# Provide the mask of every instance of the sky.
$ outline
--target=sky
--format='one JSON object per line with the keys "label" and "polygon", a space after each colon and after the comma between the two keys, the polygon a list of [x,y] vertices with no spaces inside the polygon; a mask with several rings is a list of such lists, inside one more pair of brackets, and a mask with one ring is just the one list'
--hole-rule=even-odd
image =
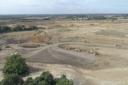
{"label": "sky", "polygon": [[0,0],[0,14],[91,14],[96,13],[94,14],[99,13],[128,13],[128,0]]}

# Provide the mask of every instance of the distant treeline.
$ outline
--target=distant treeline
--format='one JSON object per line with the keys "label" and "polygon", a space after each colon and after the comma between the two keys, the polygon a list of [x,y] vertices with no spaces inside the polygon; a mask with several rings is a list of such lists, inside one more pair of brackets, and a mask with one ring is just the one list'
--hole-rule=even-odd
{"label": "distant treeline", "polygon": [[18,25],[13,27],[9,26],[0,26],[0,33],[12,32],[21,31],[29,31],[39,29],[39,28],[35,26],[31,26],[27,27],[23,25]]}
{"label": "distant treeline", "polygon": [[116,20],[120,17],[112,16],[90,16],[92,15],[88,16],[84,16],[80,15],[82,16],[78,15],[80,16],[67,16],[66,19],[77,20]]}

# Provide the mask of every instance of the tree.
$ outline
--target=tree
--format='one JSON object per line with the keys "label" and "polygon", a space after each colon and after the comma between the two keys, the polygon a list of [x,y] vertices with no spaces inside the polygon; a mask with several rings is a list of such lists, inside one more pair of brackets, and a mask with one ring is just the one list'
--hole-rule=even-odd
{"label": "tree", "polygon": [[54,85],[54,79],[51,73],[47,72],[43,72],[40,76],[35,79],[35,84],[38,85]]}
{"label": "tree", "polygon": [[56,85],[73,85],[73,81],[72,80],[68,80],[66,76],[64,75],[62,75],[61,78],[57,79],[56,80]]}
{"label": "tree", "polygon": [[23,85],[37,85],[33,82],[35,81],[31,78],[33,77],[31,77],[27,78],[27,79],[24,83]]}
{"label": "tree", "polygon": [[15,74],[8,74],[10,75],[6,75],[5,78],[1,81],[0,85],[22,85],[23,84],[23,80],[22,79],[19,75]]}
{"label": "tree", "polygon": [[18,25],[14,27],[13,30],[14,31],[20,31],[24,30],[25,27],[20,25]]}
{"label": "tree", "polygon": [[4,78],[0,83],[0,85],[73,85],[73,81],[72,80],[68,80],[66,76],[64,75],[61,76],[61,78],[55,79],[54,78],[52,74],[48,72],[44,72],[38,77],[34,79],[30,78],[32,77],[29,78],[24,82],[22,78],[21,77],[29,73],[29,69],[26,63],[25,64],[25,59],[21,57],[22,56],[16,53],[11,55],[6,59],[5,65],[3,70],[4,74]]}
{"label": "tree", "polygon": [[6,75],[15,73],[16,74],[21,75],[19,76],[24,76],[28,74],[29,73],[29,69],[26,63],[25,64],[25,59],[21,57],[22,56],[16,53],[14,54],[13,54],[8,57],[7,57],[3,71],[4,74]]}

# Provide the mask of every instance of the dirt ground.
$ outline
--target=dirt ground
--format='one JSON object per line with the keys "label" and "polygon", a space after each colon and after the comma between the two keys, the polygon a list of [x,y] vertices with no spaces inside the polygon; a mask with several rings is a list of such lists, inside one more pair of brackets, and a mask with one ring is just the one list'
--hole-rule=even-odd
{"label": "dirt ground", "polygon": [[[74,80],[74,84],[77,85],[127,85],[128,83],[128,22],[116,21],[117,22],[105,21],[65,21],[61,20],[63,21],[33,22],[18,22],[15,24],[26,24],[28,25],[34,23],[37,25],[42,27],[43,29],[38,30],[34,31],[18,32],[14,32],[10,33],[0,34],[0,44],[2,48],[0,52],[0,70],[2,70],[4,62],[5,58],[11,53],[16,52],[18,52],[23,55],[24,59],[25,57],[28,64],[28,65],[34,68],[38,68],[38,70],[32,72],[29,76],[35,77],[37,76],[43,71],[47,70],[51,72],[56,77],[60,76],[61,74],[65,74],[70,78]],[[1,72],[0,76],[1,74],[2,76],[2,71]]]}

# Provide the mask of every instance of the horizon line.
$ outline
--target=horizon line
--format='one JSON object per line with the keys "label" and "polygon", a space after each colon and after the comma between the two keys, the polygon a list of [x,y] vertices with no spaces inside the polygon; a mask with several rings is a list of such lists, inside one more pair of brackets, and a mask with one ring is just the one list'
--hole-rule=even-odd
{"label": "horizon line", "polygon": [[97,15],[95,14],[100,15],[100,14],[109,15],[119,15],[124,14],[125,15],[126,14],[127,16],[128,13],[62,13],[58,14],[56,13],[52,13],[44,14],[46,13],[42,14],[33,14],[35,13],[31,14],[29,14],[25,13],[27,14],[0,14],[1,15]]}

